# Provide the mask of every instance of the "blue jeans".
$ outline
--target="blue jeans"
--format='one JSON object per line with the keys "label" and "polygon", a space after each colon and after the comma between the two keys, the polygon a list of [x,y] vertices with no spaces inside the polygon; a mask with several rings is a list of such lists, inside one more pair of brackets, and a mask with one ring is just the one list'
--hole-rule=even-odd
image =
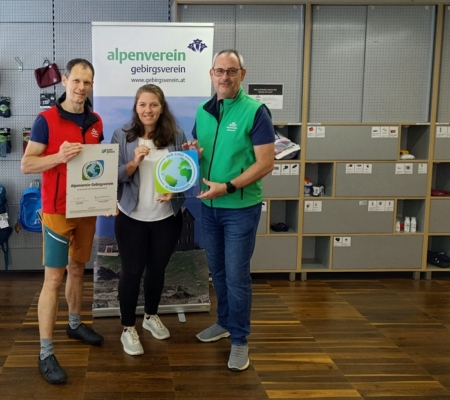
{"label": "blue jeans", "polygon": [[246,344],[250,329],[250,320],[252,296],[252,283],[250,273],[250,261],[255,247],[256,233],[261,213],[261,204],[249,207],[238,209],[212,208],[202,204],[202,224],[206,255],[218,302],[217,312],[219,325],[230,332],[232,344],[239,345]]}

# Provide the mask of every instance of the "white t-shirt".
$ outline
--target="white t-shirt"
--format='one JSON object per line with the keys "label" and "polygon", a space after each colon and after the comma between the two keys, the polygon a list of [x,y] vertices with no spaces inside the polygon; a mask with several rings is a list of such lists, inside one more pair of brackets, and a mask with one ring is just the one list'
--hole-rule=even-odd
{"label": "white t-shirt", "polygon": [[[155,191],[154,169],[159,159],[168,153],[168,149],[164,148],[156,149],[152,140],[145,140],[139,137],[139,145],[145,145],[151,148],[150,152],[139,165],[140,184],[138,202],[135,208],[129,216],[134,219],[144,221],[158,221],[169,217],[173,215],[173,210],[170,202],[157,202],[156,199],[161,195]],[[123,209],[119,205],[119,209],[126,214]]]}

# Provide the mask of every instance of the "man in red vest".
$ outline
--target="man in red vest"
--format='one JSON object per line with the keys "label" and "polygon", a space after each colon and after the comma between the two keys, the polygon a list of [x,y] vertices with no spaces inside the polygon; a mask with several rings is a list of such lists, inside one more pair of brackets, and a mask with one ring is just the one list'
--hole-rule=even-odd
{"label": "man in red vest", "polygon": [[38,313],[41,348],[38,365],[43,377],[50,383],[65,383],[68,377],[54,355],[52,336],[57,316],[59,291],[66,269],[67,275],[65,294],[69,310],[69,323],[66,330],[68,336],[93,345],[100,344],[104,338],[81,322],[81,306],[83,295],[83,279],[85,264],[90,258],[97,217],[66,218],[66,198],[67,162],[81,152],[84,144],[99,144],[103,138],[103,125],[100,116],[91,111],[88,97],[93,87],[94,68],[89,61],[82,59],[73,59],[67,63],[66,73],[62,78],[62,83],[66,90],[54,107],[39,114],[32,127],[30,138],[21,165],[23,174],[33,174],[42,173],[43,184],[42,191],[43,259],[45,270],[44,283],[39,298]]}

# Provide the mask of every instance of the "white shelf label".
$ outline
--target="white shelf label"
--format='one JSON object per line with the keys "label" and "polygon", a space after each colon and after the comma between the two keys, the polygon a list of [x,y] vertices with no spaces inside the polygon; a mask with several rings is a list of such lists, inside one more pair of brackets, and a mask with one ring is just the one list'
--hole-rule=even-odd
{"label": "white shelf label", "polygon": [[290,175],[290,165],[288,164],[282,164],[281,171],[281,175]]}
{"label": "white shelf label", "polygon": [[343,246],[342,241],[343,243],[342,237],[334,237],[334,247],[341,247]]}
{"label": "white shelf label", "polygon": [[350,247],[351,245],[351,237],[343,237],[342,240],[342,246],[345,247]]}
{"label": "white shelf label", "polygon": [[267,212],[267,203],[268,202],[264,201],[262,203],[262,212]]}
{"label": "white shelf label", "polygon": [[364,166],[363,173],[366,174],[372,174],[372,164],[364,164]]}
{"label": "white shelf label", "polygon": [[391,126],[390,128],[389,137],[392,138],[398,138],[398,126]]}
{"label": "white shelf label", "polygon": [[355,164],[355,174],[362,174],[364,170],[364,165],[362,164]]}
{"label": "white shelf label", "polygon": [[305,201],[304,207],[304,211],[307,212],[313,212],[314,210],[314,206],[313,201]]}
{"label": "white shelf label", "polygon": [[426,174],[427,172],[427,164],[425,163],[419,163],[418,166],[418,174]]}
{"label": "white shelf label", "polygon": [[355,164],[346,164],[346,174],[354,174],[355,172]]}
{"label": "white shelf label", "polygon": [[386,209],[384,210],[391,212],[395,211],[394,210],[394,201],[392,200],[387,200],[386,203]]}
{"label": "white shelf label", "polygon": [[405,165],[402,163],[396,163],[395,168],[395,174],[404,174],[405,169]]}
{"label": "white shelf label", "polygon": [[299,164],[291,164],[290,167],[290,175],[299,175]]}
{"label": "white shelf label", "polygon": [[384,201],[378,200],[377,202],[376,211],[383,212],[386,210],[386,202]]}
{"label": "white shelf label", "polygon": [[316,136],[316,127],[314,126],[308,126],[307,131],[307,137],[310,138],[315,138]]}
{"label": "white shelf label", "polygon": [[316,212],[322,212],[322,201],[313,201],[313,211]]}
{"label": "white shelf label", "polygon": [[368,211],[370,212],[377,211],[377,202],[373,200],[369,200],[368,205]]}
{"label": "white shelf label", "polygon": [[325,136],[325,127],[323,126],[317,126],[316,133],[316,137],[319,138],[324,138]]}
{"label": "white shelf label", "polygon": [[380,128],[380,133],[381,131],[380,136],[382,138],[389,138],[390,128],[391,127],[385,126],[381,127]]}
{"label": "white shelf label", "polygon": [[411,163],[405,163],[404,166],[404,173],[407,174],[413,174],[413,164]]}
{"label": "white shelf label", "polygon": [[448,136],[448,127],[446,126],[437,126],[436,129],[436,138],[447,138]]}
{"label": "white shelf label", "polygon": [[381,136],[381,127],[372,127],[371,130],[371,137],[374,138],[380,138]]}
{"label": "white shelf label", "polygon": [[281,165],[277,164],[275,164],[273,169],[272,171],[272,175],[277,176],[275,175],[280,175],[281,171]]}

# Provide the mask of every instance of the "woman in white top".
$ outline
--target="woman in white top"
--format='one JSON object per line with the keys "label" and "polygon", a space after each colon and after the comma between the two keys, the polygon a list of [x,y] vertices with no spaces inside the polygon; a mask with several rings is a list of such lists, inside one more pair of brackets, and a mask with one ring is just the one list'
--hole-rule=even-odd
{"label": "woman in white top", "polygon": [[164,284],[165,270],[182,230],[181,206],[184,199],[170,194],[159,194],[155,192],[154,169],[159,159],[171,151],[181,150],[181,145],[186,142],[186,137],[179,127],[166,102],[163,91],[156,85],[143,85],[136,93],[131,124],[116,130],[111,141],[119,144],[118,194],[119,202],[119,212],[115,220],[115,233],[122,264],[122,269],[119,284],[119,295],[121,322],[124,328],[122,333],[121,340],[125,352],[131,355],[140,355],[144,352],[135,328],[136,318],[136,309],[140,288],[141,279],[144,272],[145,315],[143,321],[143,328],[149,331],[156,339],[167,339],[171,335],[158,317],[157,312]]}

